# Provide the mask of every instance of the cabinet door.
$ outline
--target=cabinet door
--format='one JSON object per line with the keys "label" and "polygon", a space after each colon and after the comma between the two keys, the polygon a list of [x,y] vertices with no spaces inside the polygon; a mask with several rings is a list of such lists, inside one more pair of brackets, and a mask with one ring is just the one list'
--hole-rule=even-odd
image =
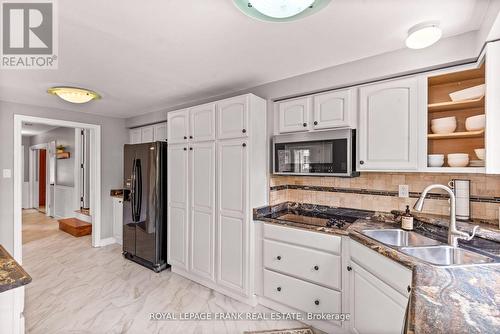
{"label": "cabinet door", "polygon": [[164,123],[160,123],[153,125],[154,129],[154,141],[166,141],[167,139],[167,124],[165,121]]}
{"label": "cabinet door", "polygon": [[360,334],[401,334],[404,324],[404,319],[408,302],[408,297],[404,296],[355,263],[350,263],[351,269],[349,279],[349,296],[351,320],[351,331]]}
{"label": "cabinet door", "polygon": [[209,104],[202,105],[190,109],[190,129],[189,136],[190,140],[198,142],[199,141],[206,141],[215,140],[215,112],[216,106],[214,102]]}
{"label": "cabinet door", "polygon": [[247,274],[248,270],[248,260],[246,252],[248,245],[248,233],[249,225],[247,211],[247,149],[247,144],[245,140],[219,141],[217,150],[218,158],[218,205],[217,228],[217,257],[218,264],[217,283],[236,292],[246,295],[248,284]]}
{"label": "cabinet door", "polygon": [[215,230],[215,161],[216,157],[215,152],[215,142],[211,142],[195,143],[191,145],[190,149],[189,169],[190,173],[189,182],[191,215],[189,228],[190,232],[190,268],[191,272],[210,280],[214,281],[214,268],[215,246],[214,242]]}
{"label": "cabinet door", "polygon": [[130,144],[137,144],[141,143],[141,130],[140,128],[130,129]]}
{"label": "cabinet door", "polygon": [[248,117],[249,99],[247,95],[246,95],[224,100],[217,103],[218,139],[223,139],[247,137],[248,131]]}
{"label": "cabinet door", "polygon": [[309,130],[309,116],[311,100],[308,96],[305,98],[295,99],[293,100],[281,102],[278,105],[278,112],[279,116],[278,123],[278,129],[279,133],[287,133],[292,132],[305,131]]}
{"label": "cabinet door", "polygon": [[167,226],[168,234],[168,262],[169,264],[187,269],[188,235],[188,193],[187,189],[188,179],[188,156],[187,145],[169,145],[168,150],[168,218]]}
{"label": "cabinet door", "polygon": [[312,129],[320,129],[342,127],[347,127],[352,125],[351,120],[351,95],[351,90],[344,90],[342,91],[338,91],[326,93],[314,96],[314,109],[312,123]]}
{"label": "cabinet door", "polygon": [[360,88],[360,108],[359,137],[359,170],[417,170],[417,132],[418,128],[417,119],[417,78],[411,78],[367,86]]}
{"label": "cabinet door", "polygon": [[188,109],[171,112],[167,113],[167,125],[168,131],[167,129],[168,140],[169,144],[183,143],[187,141],[188,137]]}
{"label": "cabinet door", "polygon": [[123,200],[120,198],[113,198],[113,233],[114,237],[119,244],[122,244],[123,236]]}
{"label": "cabinet door", "polygon": [[152,126],[141,127],[141,142],[144,143],[149,143],[154,141],[154,127]]}

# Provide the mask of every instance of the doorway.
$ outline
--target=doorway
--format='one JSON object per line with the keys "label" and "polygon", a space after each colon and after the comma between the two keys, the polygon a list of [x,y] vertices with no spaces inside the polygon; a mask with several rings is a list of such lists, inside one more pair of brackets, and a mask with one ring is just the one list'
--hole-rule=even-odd
{"label": "doorway", "polygon": [[46,188],[47,190],[46,184],[47,180],[46,176],[47,170],[46,166],[47,160],[46,149],[39,149],[38,152],[38,164],[37,168],[38,172],[37,174],[38,180],[38,210],[42,213],[46,213]]}

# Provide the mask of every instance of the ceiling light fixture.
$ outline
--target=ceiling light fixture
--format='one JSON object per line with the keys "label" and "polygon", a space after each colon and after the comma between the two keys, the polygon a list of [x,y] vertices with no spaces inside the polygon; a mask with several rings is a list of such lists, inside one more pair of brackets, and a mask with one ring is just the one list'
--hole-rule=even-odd
{"label": "ceiling light fixture", "polygon": [[331,0],[234,0],[235,5],[244,13],[249,16],[264,21],[279,22],[283,22],[296,20],[312,14],[322,9],[328,5]]}
{"label": "ceiling light fixture", "polygon": [[92,100],[96,100],[102,97],[97,93],[88,89],[72,87],[52,87],[46,91],[50,94],[56,95],[62,99],[69,102],[79,104],[86,103]]}
{"label": "ceiling light fixture", "polygon": [[407,38],[406,39],[406,47],[413,49],[420,49],[428,47],[432,45],[438,41],[442,37],[442,32],[439,27],[439,23],[435,22],[427,22],[416,25],[409,29]]}

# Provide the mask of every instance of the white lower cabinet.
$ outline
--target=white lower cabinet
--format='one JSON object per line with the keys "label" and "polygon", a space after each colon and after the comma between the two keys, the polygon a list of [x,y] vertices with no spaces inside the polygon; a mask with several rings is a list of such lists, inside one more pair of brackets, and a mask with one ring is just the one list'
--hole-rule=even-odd
{"label": "white lower cabinet", "polygon": [[122,244],[123,238],[123,199],[121,198],[116,197],[112,197],[113,206],[113,235],[117,243]]}
{"label": "white lower cabinet", "polygon": [[349,312],[351,316],[350,327],[352,333],[363,334],[402,334],[409,298],[412,274],[410,270],[388,259],[365,246],[351,240],[350,245],[351,255],[348,268],[349,293],[345,295],[349,300]]}

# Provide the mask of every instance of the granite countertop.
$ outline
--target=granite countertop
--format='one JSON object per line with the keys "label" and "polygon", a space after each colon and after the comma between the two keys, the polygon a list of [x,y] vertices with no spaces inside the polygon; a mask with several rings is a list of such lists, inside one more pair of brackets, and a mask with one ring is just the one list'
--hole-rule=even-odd
{"label": "granite countertop", "polygon": [[[396,214],[355,210],[339,208],[330,208],[330,212],[347,212],[353,214],[357,211],[366,217],[360,218],[344,229],[322,227],[283,221],[271,218],[271,213],[283,211],[288,207],[305,207],[310,209],[315,206],[287,202],[277,205],[254,209],[254,220],[337,235],[345,235],[412,270],[412,288],[408,316],[408,333],[487,333],[500,332],[500,311],[498,304],[500,297],[500,262],[462,266],[434,266],[402,253],[397,249],[378,242],[360,233],[365,229],[383,229],[400,227],[395,215]],[[485,253],[497,260],[500,255],[500,243],[495,242],[500,239],[500,230],[486,226],[482,227],[483,233],[480,238],[475,238],[470,242],[461,241],[460,246]],[[442,241],[443,226],[447,221],[444,217],[418,215],[419,232],[437,233],[435,239]],[[462,222],[459,228],[467,231],[472,229],[473,224]],[[320,206],[321,211],[326,207]]]}
{"label": "granite countertop", "polygon": [[12,257],[0,244],[0,293],[9,290],[25,285],[31,282],[32,278],[24,270]]}

